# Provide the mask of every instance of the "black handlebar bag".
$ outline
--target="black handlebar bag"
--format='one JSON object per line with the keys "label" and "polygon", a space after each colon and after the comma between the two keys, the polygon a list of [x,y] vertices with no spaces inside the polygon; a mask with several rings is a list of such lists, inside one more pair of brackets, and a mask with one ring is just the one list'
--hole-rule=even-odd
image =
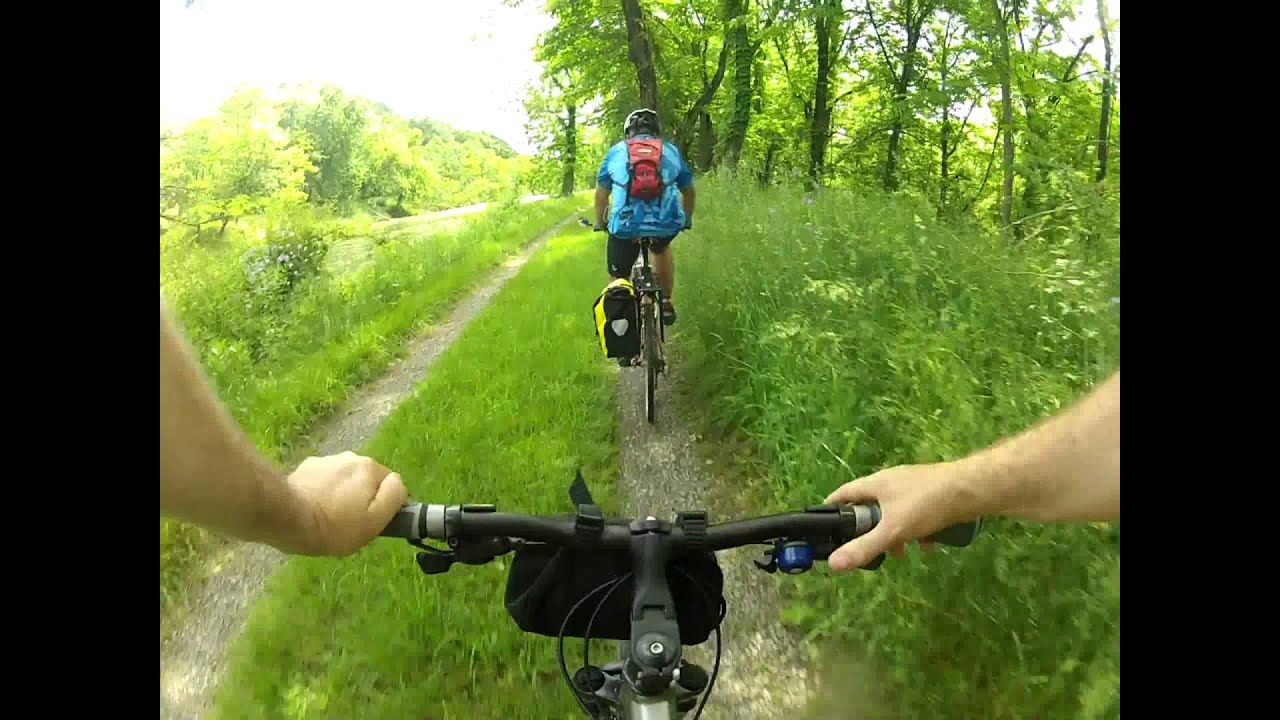
{"label": "black handlebar bag", "polygon": [[[506,585],[505,606],[522,631],[553,637],[564,637],[621,640],[630,638],[630,617],[635,588],[630,551],[564,547],[549,544],[526,543],[516,549]],[[669,562],[666,575],[668,586],[676,608],[682,645],[697,645],[706,641],[723,617],[723,575],[715,554],[709,551],[682,552]],[[592,504],[580,474],[569,494],[580,504]],[[627,578],[615,586],[610,583],[623,577]]]}

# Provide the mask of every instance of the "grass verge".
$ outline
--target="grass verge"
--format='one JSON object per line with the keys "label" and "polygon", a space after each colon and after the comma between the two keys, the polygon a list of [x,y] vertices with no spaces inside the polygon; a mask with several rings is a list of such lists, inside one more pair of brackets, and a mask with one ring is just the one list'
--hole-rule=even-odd
{"label": "grass verge", "polygon": [[[235,418],[263,452],[280,459],[289,458],[313,421],[345,400],[355,388],[384,371],[414,333],[443,316],[454,301],[503,260],[582,204],[579,197],[487,211],[471,218],[455,234],[404,236],[401,224],[394,242],[377,241],[373,260],[354,273],[342,275],[321,274],[301,286],[284,307],[230,321],[227,316],[245,315],[236,249],[194,250],[181,262],[186,278],[170,269],[176,309],[215,387]],[[224,541],[210,532],[163,517],[160,524],[160,584],[162,613],[178,603],[205,560]]]}
{"label": "grass verge", "polygon": [[[416,566],[413,548],[400,541],[381,540],[346,560],[295,558],[273,576],[232,653],[216,702],[215,717],[242,718],[528,718],[569,717],[574,704],[560,675],[553,639],[521,634],[502,606],[508,556],[486,566],[456,566],[446,575],[424,576]],[[611,508],[617,469],[613,368],[598,354],[588,308],[603,283],[603,244],[589,231],[569,227],[542,249],[440,357],[429,376],[395,412],[365,451],[401,473],[414,498],[427,502],[495,502],[501,508],[532,512],[568,511],[567,487],[580,466],[602,505]]]}
{"label": "grass verge", "polygon": [[[958,233],[931,221],[932,213],[905,202],[827,192],[810,198],[792,190],[755,191],[708,182],[700,188],[698,227],[675,242],[682,349],[686,367],[716,424],[745,436],[762,466],[774,510],[815,503],[840,484],[888,465],[959,457],[1066,405],[1119,364],[1119,225],[1099,228],[1087,250],[1067,231],[1014,248],[976,232]],[[1040,526],[998,521],[973,548],[888,560],[879,572],[849,575],[786,584],[792,601],[783,618],[804,633],[806,642],[828,657],[866,656],[888,701],[881,716],[945,718],[1116,717],[1119,705],[1119,528],[1087,525]]]}

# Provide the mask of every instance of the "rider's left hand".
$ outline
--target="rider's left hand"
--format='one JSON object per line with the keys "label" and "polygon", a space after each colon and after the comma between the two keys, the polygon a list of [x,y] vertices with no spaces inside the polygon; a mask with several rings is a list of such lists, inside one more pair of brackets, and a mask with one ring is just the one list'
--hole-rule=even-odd
{"label": "rider's left hand", "polygon": [[307,458],[288,476],[288,484],[297,508],[298,522],[290,527],[287,536],[272,544],[287,552],[323,556],[347,556],[359,550],[376,538],[407,499],[407,491],[399,476],[371,458],[348,451],[335,455]]}

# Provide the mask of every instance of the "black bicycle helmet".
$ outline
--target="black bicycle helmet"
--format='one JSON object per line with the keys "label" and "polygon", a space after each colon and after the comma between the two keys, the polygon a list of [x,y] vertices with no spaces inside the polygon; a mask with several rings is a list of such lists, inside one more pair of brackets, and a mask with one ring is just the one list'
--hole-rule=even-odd
{"label": "black bicycle helmet", "polygon": [[640,132],[644,132],[655,136],[660,135],[660,123],[656,111],[648,108],[642,108],[634,111],[628,115],[624,123],[624,135],[629,138]]}

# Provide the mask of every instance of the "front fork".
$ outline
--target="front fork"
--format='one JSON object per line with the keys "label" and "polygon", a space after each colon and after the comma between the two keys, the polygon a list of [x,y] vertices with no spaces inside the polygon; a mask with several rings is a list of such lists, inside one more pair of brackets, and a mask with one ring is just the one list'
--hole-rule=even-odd
{"label": "front fork", "polygon": [[705,669],[681,659],[674,681],[658,696],[646,696],[640,693],[627,681],[623,670],[628,657],[629,641],[619,641],[619,659],[608,663],[601,668],[581,668],[574,677],[575,687],[596,718],[623,720],[680,720],[696,707],[698,699],[707,686],[708,678]]}

